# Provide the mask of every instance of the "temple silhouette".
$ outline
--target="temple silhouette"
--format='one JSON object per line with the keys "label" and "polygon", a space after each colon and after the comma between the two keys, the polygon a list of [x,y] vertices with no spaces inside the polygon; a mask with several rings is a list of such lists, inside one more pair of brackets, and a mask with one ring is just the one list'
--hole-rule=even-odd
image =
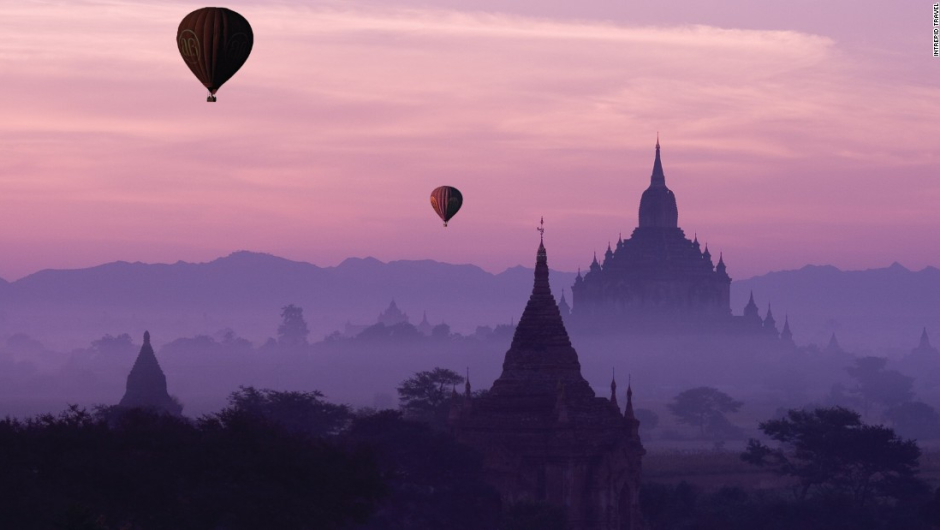
{"label": "temple silhouette", "polygon": [[657,138],[655,156],[649,187],[642,194],[639,209],[639,224],[628,239],[619,238],[615,248],[608,247],[601,263],[596,255],[583,277],[580,270],[571,289],[573,297],[570,313],[566,320],[574,331],[653,333],[668,332],[723,333],[780,337],[770,306],[765,317],[761,319],[752,294],[742,316],[733,316],[730,305],[730,277],[721,253],[716,265],[707,244],[703,250],[696,236],[690,241],[678,224],[678,209],[675,194],[667,187]]}
{"label": "temple silhouette", "polygon": [[454,391],[449,421],[456,438],[483,454],[486,478],[500,493],[506,502],[541,501],[565,507],[571,530],[634,530],[642,528],[639,500],[641,459],[645,452],[638,434],[639,422],[633,413],[632,392],[628,386],[625,411],[622,415],[616,399],[616,383],[612,382],[610,399],[598,397],[581,374],[578,354],[572,346],[558,307],[550,291],[546,249],[541,241],[538,249],[533,289],[506,354],[501,375],[484,396],[472,396],[468,377],[463,398]]}
{"label": "temple silhouette", "polygon": [[144,342],[136,360],[128,376],[125,394],[119,403],[119,407],[134,408],[147,408],[175,415],[180,415],[182,411],[182,405],[168,394],[166,378],[157,360],[153,349],[150,343],[150,333],[146,330],[143,337]]}

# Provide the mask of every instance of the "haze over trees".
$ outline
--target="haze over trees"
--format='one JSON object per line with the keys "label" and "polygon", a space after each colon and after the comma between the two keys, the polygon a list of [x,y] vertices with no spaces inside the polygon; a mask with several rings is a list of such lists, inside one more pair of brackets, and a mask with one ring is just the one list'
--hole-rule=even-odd
{"label": "haze over trees", "polygon": [[709,437],[719,438],[723,436],[736,434],[736,428],[730,423],[725,415],[729,413],[737,412],[743,404],[743,402],[735,400],[726,394],[714,388],[708,387],[699,387],[684,391],[677,395],[668,407],[679,423],[685,424],[697,427],[702,438]]}
{"label": "haze over trees", "polygon": [[308,345],[308,336],[310,332],[303,315],[303,308],[291,304],[282,308],[281,315],[282,321],[277,330],[278,342],[281,346],[292,348],[303,347]]}

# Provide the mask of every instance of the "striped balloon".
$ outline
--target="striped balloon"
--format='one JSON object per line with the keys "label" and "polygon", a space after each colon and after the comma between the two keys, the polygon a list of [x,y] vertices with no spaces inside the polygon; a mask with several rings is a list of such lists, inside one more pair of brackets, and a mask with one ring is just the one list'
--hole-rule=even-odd
{"label": "striped balloon", "polygon": [[441,186],[432,191],[430,198],[432,207],[444,222],[445,228],[448,222],[460,209],[463,201],[462,194],[456,188],[448,186]]}
{"label": "striped balloon", "polygon": [[177,35],[177,42],[180,54],[192,72],[211,93],[206,101],[214,101],[217,90],[240,69],[247,59],[253,47],[253,32],[247,20],[236,12],[225,8],[208,7],[197,10],[187,15],[180,23]]}

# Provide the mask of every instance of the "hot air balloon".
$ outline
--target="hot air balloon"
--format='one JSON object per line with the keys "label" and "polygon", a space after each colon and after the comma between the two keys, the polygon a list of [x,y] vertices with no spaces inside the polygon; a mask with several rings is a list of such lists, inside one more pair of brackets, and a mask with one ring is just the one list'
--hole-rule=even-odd
{"label": "hot air balloon", "polygon": [[209,91],[208,102],[216,102],[216,91],[240,69],[250,54],[253,44],[253,32],[247,20],[238,13],[226,8],[206,7],[192,12],[183,19],[178,28],[177,41],[180,53],[189,68]]}
{"label": "hot air balloon", "polygon": [[448,222],[459,210],[463,201],[462,194],[456,188],[448,186],[441,186],[432,191],[430,198],[432,207],[444,222],[445,228]]}

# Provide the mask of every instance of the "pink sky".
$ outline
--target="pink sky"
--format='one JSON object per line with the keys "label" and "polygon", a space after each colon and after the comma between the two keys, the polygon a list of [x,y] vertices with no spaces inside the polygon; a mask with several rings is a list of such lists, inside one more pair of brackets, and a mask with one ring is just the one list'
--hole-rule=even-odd
{"label": "pink sky", "polygon": [[[279,2],[230,2],[254,27],[256,45],[246,65],[220,92],[214,105],[175,51],[175,26],[196,4],[115,1],[4,2],[0,10],[0,275],[9,281],[41,269],[83,267],[114,260],[154,262],[207,261],[242,248],[330,266],[349,256],[473,263],[492,271],[533,262],[539,216],[545,216],[552,268],[575,270],[635,227],[639,196],[648,184],[656,132],[661,133],[666,182],[678,197],[680,226],[723,254],[735,279],[816,262],[852,269],[888,266],[894,260],[914,269],[940,264],[940,58],[931,57],[931,2],[829,1],[639,1],[475,0]],[[438,185],[454,185],[464,192],[465,207],[444,230],[429,206],[428,195]]]}

